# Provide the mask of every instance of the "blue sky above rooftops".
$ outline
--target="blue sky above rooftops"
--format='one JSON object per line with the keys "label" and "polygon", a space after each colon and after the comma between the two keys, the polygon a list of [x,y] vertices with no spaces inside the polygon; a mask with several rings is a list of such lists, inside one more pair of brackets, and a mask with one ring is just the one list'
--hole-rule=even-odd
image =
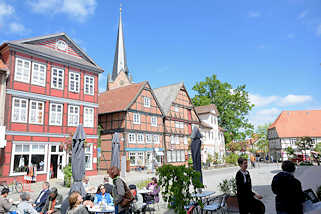
{"label": "blue sky above rooftops", "polygon": [[123,24],[128,67],[136,82],[148,80],[153,88],[183,81],[192,98],[194,94],[192,87],[196,82],[204,80],[206,76],[216,74],[219,80],[231,83],[235,87],[240,84],[246,84],[251,100],[256,106],[248,117],[256,125],[273,121],[282,110],[321,109],[321,0],[249,1],[238,1],[234,0],[220,1],[206,0],[200,1],[184,0],[141,1],[65,0],[0,0],[0,42],[37,36],[60,32],[66,32],[106,72],[100,76],[99,87],[101,92],[105,90],[107,73],[112,71],[113,59],[115,50],[119,13],[119,4],[123,3]]}

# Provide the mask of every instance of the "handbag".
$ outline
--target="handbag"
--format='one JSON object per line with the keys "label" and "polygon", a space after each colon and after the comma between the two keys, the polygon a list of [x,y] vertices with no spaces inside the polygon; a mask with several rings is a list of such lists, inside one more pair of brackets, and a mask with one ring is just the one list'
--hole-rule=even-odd
{"label": "handbag", "polygon": [[120,206],[122,207],[126,207],[130,205],[134,200],[134,197],[130,190],[125,182],[121,179],[123,183],[125,191],[125,195],[123,197],[122,201],[120,202]]}

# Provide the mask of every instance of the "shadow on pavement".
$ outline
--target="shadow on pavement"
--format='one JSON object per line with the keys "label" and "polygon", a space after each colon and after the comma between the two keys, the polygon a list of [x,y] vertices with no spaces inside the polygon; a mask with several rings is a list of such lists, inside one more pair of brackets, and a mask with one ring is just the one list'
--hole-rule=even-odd
{"label": "shadow on pavement", "polygon": [[275,197],[274,193],[273,193],[270,185],[259,185],[257,186],[253,186],[253,190],[257,193],[262,195],[263,197],[262,202],[264,203],[266,210],[265,214],[276,214],[275,207]]}

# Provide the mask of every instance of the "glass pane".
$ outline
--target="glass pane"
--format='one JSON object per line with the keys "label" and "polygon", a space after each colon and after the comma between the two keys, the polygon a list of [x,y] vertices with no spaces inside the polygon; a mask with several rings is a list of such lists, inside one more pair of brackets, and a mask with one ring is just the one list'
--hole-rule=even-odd
{"label": "glass pane", "polygon": [[37,171],[44,171],[44,164],[45,166],[44,159],[45,155],[44,154],[42,155],[31,155],[31,163],[36,167]]}
{"label": "glass pane", "polygon": [[14,160],[13,171],[16,172],[26,172],[27,170],[27,169],[29,162],[29,155],[14,155]]}
{"label": "glass pane", "polygon": [[51,152],[56,152],[56,146],[51,146]]}
{"label": "glass pane", "polygon": [[32,152],[38,152],[38,145],[32,145]]}
{"label": "glass pane", "polygon": [[22,145],[15,145],[15,152],[22,152]]}
{"label": "glass pane", "polygon": [[45,152],[45,145],[39,145],[39,152]]}
{"label": "glass pane", "polygon": [[29,152],[30,150],[30,149],[29,145],[23,145],[23,152]]}

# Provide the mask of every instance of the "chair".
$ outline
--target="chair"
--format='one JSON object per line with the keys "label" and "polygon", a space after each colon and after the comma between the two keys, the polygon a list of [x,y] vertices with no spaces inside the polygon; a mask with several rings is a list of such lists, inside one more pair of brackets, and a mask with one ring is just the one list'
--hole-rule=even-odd
{"label": "chair", "polygon": [[223,208],[225,203],[224,198],[226,197],[223,195],[219,195],[221,196],[217,196],[211,199],[210,200],[208,205],[205,205],[203,209],[201,209],[207,213],[210,212],[210,213],[215,212],[221,211],[221,213],[223,212]]}
{"label": "chair", "polygon": [[303,191],[305,199],[305,201],[306,201],[310,200],[312,203],[316,203],[320,201],[319,200],[318,198],[312,189],[308,189],[304,191]]}
{"label": "chair", "polygon": [[238,201],[236,196],[225,196],[224,199],[224,206],[227,213],[239,213],[239,206]]}

